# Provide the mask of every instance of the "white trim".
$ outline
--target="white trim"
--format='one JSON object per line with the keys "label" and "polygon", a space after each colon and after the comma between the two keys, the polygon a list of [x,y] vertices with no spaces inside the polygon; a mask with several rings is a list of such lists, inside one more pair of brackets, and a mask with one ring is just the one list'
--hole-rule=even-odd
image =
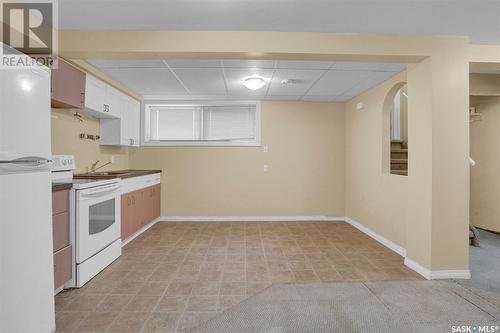
{"label": "white trim", "polygon": [[378,234],[372,230],[366,227],[360,223],[349,217],[345,216],[344,221],[376,240],[393,251],[406,258],[406,249],[393,242]]}
{"label": "white trim", "polygon": [[444,270],[440,271],[431,271],[431,278],[432,280],[437,279],[470,279],[471,275],[470,270]]}
{"label": "white trim", "polygon": [[159,218],[159,222],[274,222],[297,221],[312,221],[344,221],[344,217],[326,216],[317,215],[319,216],[162,216]]}
{"label": "white trim", "polygon": [[123,247],[147,230],[160,221],[161,221],[161,217],[159,217],[144,226],[126,239],[127,240],[122,240],[121,246]]}
{"label": "white trim", "polygon": [[429,280],[446,279],[470,279],[471,275],[470,270],[446,270],[432,271],[422,266],[410,258],[406,257],[404,263],[408,267],[415,271],[424,277]]}
{"label": "white trim", "polygon": [[413,260],[407,257],[405,257],[404,262],[405,265],[416,272],[421,275],[428,280],[430,280],[432,275],[430,270],[422,266]]}
{"label": "white trim", "polygon": [[422,266],[413,260],[406,256],[406,249],[389,240],[351,218],[346,216],[344,217],[344,221],[376,240],[382,244],[405,258],[403,263],[408,267],[429,280],[444,279],[470,279],[471,275],[469,270],[448,270],[432,271]]}

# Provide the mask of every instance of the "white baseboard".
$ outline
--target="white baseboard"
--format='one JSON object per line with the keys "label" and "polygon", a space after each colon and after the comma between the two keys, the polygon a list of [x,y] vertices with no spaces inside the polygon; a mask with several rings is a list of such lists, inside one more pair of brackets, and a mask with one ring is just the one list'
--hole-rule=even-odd
{"label": "white baseboard", "polygon": [[320,215],[316,216],[162,216],[159,218],[160,222],[268,222],[305,221],[303,222],[310,221],[312,222],[317,221],[344,221],[344,217],[327,216],[323,216]]}
{"label": "white baseboard", "polygon": [[469,270],[448,270],[432,271],[422,266],[413,260],[407,257],[406,253],[406,249],[387,239],[353,219],[346,216],[344,220],[351,225],[379,242],[405,258],[403,263],[408,267],[429,280],[442,279],[470,279],[471,275]]}
{"label": "white baseboard", "polygon": [[424,277],[429,280],[448,279],[471,279],[471,274],[469,270],[440,270],[432,271],[422,266],[408,257],[405,257],[404,264]]}
{"label": "white baseboard", "polygon": [[428,280],[430,280],[432,275],[430,270],[422,266],[416,262],[411,259],[407,257],[405,257],[404,262],[405,265],[416,272],[421,275]]}
{"label": "white baseboard", "polygon": [[380,235],[351,218],[346,216],[344,217],[344,221],[361,231],[385,246],[402,256],[406,258],[406,249],[391,241]]}
{"label": "white baseboard", "polygon": [[130,236],[125,240],[122,240],[122,247],[124,246],[133,240],[141,234],[147,230],[160,221],[161,221],[162,217],[159,217],[157,218],[146,225],[140,229]]}

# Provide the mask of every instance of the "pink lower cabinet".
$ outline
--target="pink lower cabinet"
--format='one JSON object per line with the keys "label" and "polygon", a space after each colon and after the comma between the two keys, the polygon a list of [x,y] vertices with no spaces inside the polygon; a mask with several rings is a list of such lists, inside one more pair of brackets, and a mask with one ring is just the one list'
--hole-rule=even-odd
{"label": "pink lower cabinet", "polygon": [[70,237],[69,230],[70,226],[69,215],[69,190],[66,189],[52,192],[53,214],[52,220],[53,224],[53,241],[54,263],[54,286],[56,290],[66,282],[72,278],[72,247],[70,244]]}
{"label": "pink lower cabinet", "polygon": [[64,212],[53,216],[53,251],[56,252],[65,247],[69,245],[69,216],[68,212]]}
{"label": "pink lower cabinet", "polygon": [[71,272],[72,274],[71,264],[72,247],[68,246],[54,253],[54,288],[56,289],[63,285],[66,282],[71,279]]}
{"label": "pink lower cabinet", "polygon": [[135,233],[143,227],[155,219],[160,216],[160,200],[161,196],[160,191],[160,184],[157,185],[146,187],[142,189],[127,193],[121,195],[121,234],[122,240],[126,239]]}

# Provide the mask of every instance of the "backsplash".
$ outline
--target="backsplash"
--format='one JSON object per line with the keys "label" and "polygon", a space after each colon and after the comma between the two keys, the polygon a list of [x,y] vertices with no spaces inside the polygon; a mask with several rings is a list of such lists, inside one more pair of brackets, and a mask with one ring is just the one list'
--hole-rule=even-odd
{"label": "backsplash", "polygon": [[89,171],[91,164],[98,160],[100,161],[98,166],[110,162],[112,155],[115,159],[115,163],[102,168],[102,170],[110,170],[127,169],[129,164],[128,152],[128,148],[123,147],[100,146],[99,140],[81,139],[79,134],[83,133],[93,135],[99,135],[99,120],[88,116],[75,117],[73,112],[68,110],[56,109],[52,109],[52,118],[51,122],[52,138],[52,154],[70,154],[75,156],[76,166],[75,173],[80,173]]}

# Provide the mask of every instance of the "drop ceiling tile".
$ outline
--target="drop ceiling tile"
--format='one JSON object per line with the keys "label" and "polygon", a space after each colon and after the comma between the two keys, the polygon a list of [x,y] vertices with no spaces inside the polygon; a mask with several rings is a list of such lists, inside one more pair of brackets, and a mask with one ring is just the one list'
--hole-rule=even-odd
{"label": "drop ceiling tile", "polygon": [[246,60],[228,59],[224,59],[226,60],[222,60],[223,66],[226,68],[274,68],[275,66],[275,61],[273,60]]}
{"label": "drop ceiling tile", "polygon": [[320,102],[338,102],[340,97],[338,96],[304,96],[300,99],[303,101]]}
{"label": "drop ceiling tile", "polygon": [[[279,69],[276,70],[269,90],[268,95],[279,95],[283,96],[294,95],[301,95],[305,94],[312,85],[325,71],[323,70],[309,70],[287,69]],[[295,80],[296,82],[285,84],[280,83],[283,80]]]}
{"label": "drop ceiling tile", "polygon": [[217,68],[222,67],[222,65],[221,60],[211,59],[206,60],[200,59],[172,59],[168,60],[169,59],[165,60],[171,68]]}
{"label": "drop ceiling tile", "polygon": [[357,96],[366,91],[376,86],[385,81],[396,74],[395,72],[372,72],[366,79],[360,82],[354,86],[350,89],[344,92],[344,95]]}
{"label": "drop ceiling tile", "polygon": [[269,95],[267,96],[263,96],[262,99],[265,100],[278,100],[294,101],[298,101],[301,99],[301,95]]}
{"label": "drop ceiling tile", "polygon": [[330,70],[318,81],[312,87],[307,94],[309,96],[313,95],[322,96],[337,96],[341,95],[363,80],[367,78],[373,72],[363,71],[344,71]]}
{"label": "drop ceiling tile", "polygon": [[216,95],[226,95],[226,88],[224,82],[222,71],[220,68],[188,68],[190,69],[183,68],[173,69],[179,78],[192,94],[207,95],[213,94]]}
{"label": "drop ceiling tile", "polygon": [[284,69],[329,69],[333,62],[325,61],[277,61],[277,68]]}
{"label": "drop ceiling tile", "polygon": [[[248,96],[262,96],[266,95],[274,70],[270,69],[250,69],[242,68],[238,69],[230,68],[225,68],[224,71],[229,95]],[[243,86],[243,79],[254,74],[264,77],[267,81],[265,86],[258,90],[254,91],[250,90]]]}
{"label": "drop ceiling tile", "polygon": [[91,59],[86,61],[95,67],[100,69],[109,68],[164,68],[166,67],[162,60],[158,59],[146,60],[129,60],[107,59]]}
{"label": "drop ceiling tile", "polygon": [[177,95],[186,94],[185,90],[175,77],[172,74],[169,69],[135,68],[131,68],[127,69],[107,69],[103,71],[114,79],[122,83],[132,90],[142,95]]}
{"label": "drop ceiling tile", "polygon": [[385,63],[363,62],[335,62],[332,67],[331,69],[335,70],[364,71],[374,71],[383,70],[384,67],[389,64]]}

